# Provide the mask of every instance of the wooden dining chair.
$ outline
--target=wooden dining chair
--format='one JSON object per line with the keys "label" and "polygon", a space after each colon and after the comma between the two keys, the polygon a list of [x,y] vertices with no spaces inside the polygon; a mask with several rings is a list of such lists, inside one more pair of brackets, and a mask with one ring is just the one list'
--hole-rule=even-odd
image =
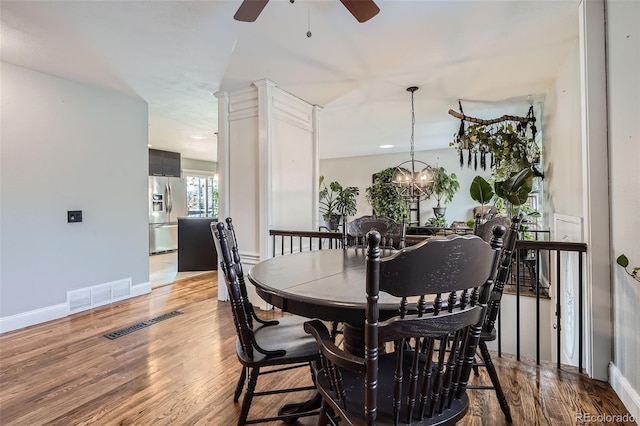
{"label": "wooden dining chair", "polygon": [[399,223],[385,216],[380,216],[371,215],[364,216],[354,219],[346,224],[343,228],[343,245],[346,247],[366,248],[367,243],[366,236],[368,232],[374,230],[380,233],[381,237],[381,241],[380,248],[386,250],[394,250],[404,248],[406,244],[406,216],[403,216],[403,221]]}
{"label": "wooden dining chair", "polygon": [[297,418],[319,414],[317,410],[309,410],[295,413],[281,410],[276,415],[264,418],[247,419],[253,398],[266,395],[304,391],[315,389],[313,385],[255,391],[259,376],[288,370],[292,368],[305,367],[310,369],[312,382],[314,363],[319,359],[319,351],[313,339],[304,332],[303,323],[306,319],[295,316],[287,316],[277,321],[264,321],[258,317],[248,299],[232,220],[228,218],[225,224],[221,222],[211,224],[211,230],[220,262],[220,270],[224,273],[237,335],[236,344],[236,354],[242,366],[241,376],[234,394],[234,402],[237,402],[246,380],[246,390],[243,400],[238,425],[242,425],[280,420],[294,422]]}
{"label": "wooden dining chair", "polygon": [[[513,262],[513,256],[523,215],[521,214],[512,218],[506,235],[501,254],[498,271],[496,277],[489,299],[486,319],[482,329],[478,346],[481,362],[474,362],[474,371],[477,377],[479,373],[478,367],[485,367],[489,376],[491,381],[491,385],[470,385],[468,389],[494,389],[495,393],[506,420],[511,423],[512,419],[507,399],[501,386],[497,372],[491,358],[490,352],[487,347],[487,342],[495,341],[497,337],[495,325],[500,308],[504,287],[508,280],[510,275],[510,269]],[[483,234],[483,229],[486,225],[486,223],[476,227],[476,231],[480,229],[479,233]],[[504,218],[500,218],[500,223],[504,223]],[[498,218],[495,218],[488,222],[494,221]]]}
{"label": "wooden dining chair", "polygon": [[[496,227],[491,245],[474,235],[453,236],[428,240],[381,259],[379,245],[382,237],[375,231],[369,233],[365,284],[367,293],[364,329],[364,357],[348,353],[335,346],[323,322],[315,320],[305,323],[305,330],[315,337],[321,352],[321,367],[316,374],[316,385],[324,400],[319,424],[341,419],[348,424],[387,425],[409,424],[414,425],[454,424],[466,414],[469,404],[466,390],[487,307],[492,281],[496,273],[505,227]],[[379,303],[388,295],[397,297],[399,315],[379,323]],[[381,353],[379,347],[393,341],[395,351]],[[437,350],[448,345],[449,350]]]}

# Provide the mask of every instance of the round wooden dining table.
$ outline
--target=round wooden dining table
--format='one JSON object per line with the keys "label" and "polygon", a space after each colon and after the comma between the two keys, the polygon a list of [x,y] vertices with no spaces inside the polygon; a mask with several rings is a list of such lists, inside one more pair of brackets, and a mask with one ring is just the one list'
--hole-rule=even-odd
{"label": "round wooden dining table", "polygon": [[[366,264],[365,250],[350,248],[300,252],[267,259],[252,267],[248,274],[248,278],[255,286],[257,294],[270,304],[279,308],[283,311],[310,318],[316,318],[327,321],[344,323],[343,332],[345,350],[355,354],[361,354],[364,347],[363,329],[365,320],[366,298],[365,280]],[[379,293],[379,319],[383,321],[398,314],[400,299],[383,292]]]}
{"label": "round wooden dining table", "polygon": [[[364,324],[366,301],[365,281],[366,255],[364,249],[334,249],[300,252],[267,259],[253,266],[248,275],[249,280],[255,285],[258,295],[270,304],[291,313],[310,318],[318,318],[323,320],[343,322],[354,325]],[[381,292],[379,302],[381,320],[397,315],[400,299]]]}

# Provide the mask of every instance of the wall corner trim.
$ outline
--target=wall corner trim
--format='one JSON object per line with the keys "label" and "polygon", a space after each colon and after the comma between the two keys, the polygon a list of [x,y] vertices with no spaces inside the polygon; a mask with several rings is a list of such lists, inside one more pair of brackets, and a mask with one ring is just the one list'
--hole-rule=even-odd
{"label": "wall corner trim", "polygon": [[132,284],[131,291],[131,297],[134,297],[149,293],[150,293],[152,289],[151,286],[150,282],[143,282],[145,283],[141,283],[133,285]]}
{"label": "wall corner trim", "polygon": [[640,395],[637,390],[632,387],[632,386],[622,374],[622,373],[613,362],[609,362],[609,381],[613,389],[629,412],[635,419],[636,423],[640,424]]}

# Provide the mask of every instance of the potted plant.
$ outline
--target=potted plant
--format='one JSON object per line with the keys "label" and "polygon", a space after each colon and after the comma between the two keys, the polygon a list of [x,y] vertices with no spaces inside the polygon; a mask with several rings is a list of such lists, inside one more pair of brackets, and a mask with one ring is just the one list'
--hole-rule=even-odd
{"label": "potted plant", "polygon": [[509,207],[509,217],[512,217],[517,211],[522,205],[526,203],[532,190],[534,172],[531,167],[527,167],[513,174],[504,181],[495,181],[493,187],[482,176],[476,176],[472,182],[470,189],[470,195],[472,199],[484,205],[495,196],[503,200]]}
{"label": "potted plant", "polygon": [[490,183],[480,176],[476,176],[472,182],[470,188],[470,195],[473,200],[480,203],[484,212],[484,206],[496,195]]}
{"label": "potted plant", "polygon": [[436,213],[435,217],[432,217],[427,220],[425,224],[427,226],[441,228],[446,228],[448,225],[446,219],[442,216]]}
{"label": "potted plant", "polygon": [[397,222],[402,222],[404,216],[408,216],[409,211],[406,202],[399,193],[393,181],[393,177],[395,168],[391,167],[374,174],[374,183],[366,189],[366,197],[373,209],[375,215],[388,217]]}
{"label": "potted plant", "polygon": [[337,230],[338,224],[341,216],[353,215],[357,212],[356,203],[356,197],[359,193],[359,189],[353,186],[347,187],[343,187],[339,182],[334,181],[326,185],[324,176],[320,176],[319,181],[320,190],[319,193],[319,210],[329,230]]}
{"label": "potted plant", "polygon": [[446,210],[446,206],[441,206],[441,201],[445,204],[450,203],[455,194],[459,189],[459,183],[455,173],[448,174],[443,167],[434,167],[431,169],[434,181],[433,186],[433,195],[437,201],[437,206],[433,207],[434,215],[444,217]]}

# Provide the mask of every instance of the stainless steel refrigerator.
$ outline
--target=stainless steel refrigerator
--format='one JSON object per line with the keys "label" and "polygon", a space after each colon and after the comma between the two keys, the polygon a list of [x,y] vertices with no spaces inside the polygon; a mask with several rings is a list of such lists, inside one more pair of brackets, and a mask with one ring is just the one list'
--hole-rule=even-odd
{"label": "stainless steel refrigerator", "polygon": [[175,177],[153,176],[149,176],[148,192],[149,196],[149,250],[150,254],[169,251],[177,249],[178,240],[177,233],[177,218],[187,216],[187,205],[186,182],[184,178]]}

